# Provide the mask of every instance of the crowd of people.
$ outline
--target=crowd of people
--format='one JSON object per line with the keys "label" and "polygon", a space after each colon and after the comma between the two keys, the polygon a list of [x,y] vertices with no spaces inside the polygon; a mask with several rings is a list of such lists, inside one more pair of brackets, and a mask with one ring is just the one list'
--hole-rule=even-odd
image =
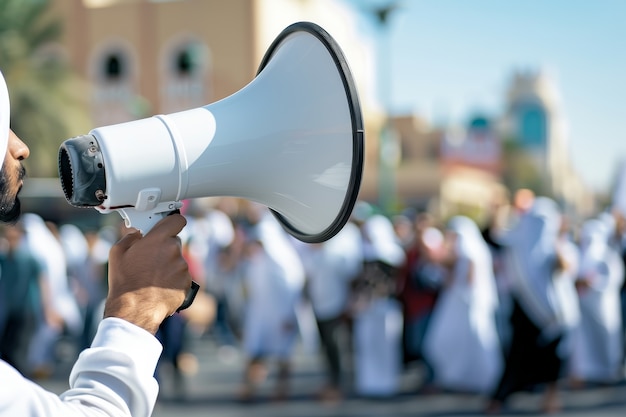
{"label": "crowd of people", "polygon": [[[245,401],[255,397],[259,384],[268,377],[270,362],[276,366],[275,399],[287,399],[294,350],[297,342],[314,343],[325,360],[327,381],[317,392],[321,401],[337,404],[347,392],[369,397],[390,397],[400,393],[401,374],[413,364],[422,367],[424,376],[414,390],[423,392],[452,391],[485,396],[485,413],[498,412],[514,392],[538,387],[545,389],[544,411],[559,410],[559,390],[563,383],[576,390],[591,384],[616,384],[624,378],[624,219],[616,213],[602,213],[579,224],[570,224],[554,201],[535,196],[523,205],[505,205],[487,221],[479,222],[461,214],[441,221],[429,213],[408,212],[389,218],[365,202],[358,202],[349,223],[333,238],[320,244],[305,244],[286,234],[267,208],[254,203],[225,198],[211,201],[187,201],[182,211],[188,221],[180,236],[190,273],[215,308],[204,308],[202,302],[164,320],[156,335],[163,345],[161,361],[173,364],[177,376],[190,352],[185,344],[191,324],[204,323],[219,344],[243,351],[246,359],[239,397]],[[0,254],[0,357],[31,379],[47,378],[54,372],[56,347],[60,337],[72,337],[78,352],[90,346],[103,315],[107,286],[108,252],[124,232],[123,226],[86,230],[71,224],[54,224],[33,213],[25,213],[16,225],[2,225]]]}
{"label": "crowd of people", "polygon": [[420,215],[415,222],[415,235],[407,252],[407,261],[400,277],[399,295],[404,308],[404,335],[405,361],[421,360],[429,370],[424,389],[480,394],[486,398],[485,413],[498,413],[512,394],[523,390],[540,389],[544,392],[543,412],[553,412],[560,409],[559,388],[564,385],[572,389],[620,383],[624,377],[624,267],[625,239],[624,218],[618,211],[601,213],[578,224],[572,224],[552,199],[530,195],[526,190],[526,197],[512,204],[500,206],[482,226],[464,216],[454,216],[441,227],[429,215]]}

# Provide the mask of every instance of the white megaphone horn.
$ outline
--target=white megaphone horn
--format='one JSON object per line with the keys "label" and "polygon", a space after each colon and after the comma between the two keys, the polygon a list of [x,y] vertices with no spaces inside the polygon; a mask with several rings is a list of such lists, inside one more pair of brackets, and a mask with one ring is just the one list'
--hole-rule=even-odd
{"label": "white megaphone horn", "polygon": [[[247,86],[236,93],[212,104],[186,111],[93,129],[89,134],[66,140],[59,149],[59,175],[66,199],[74,206],[96,208],[100,213],[119,212],[127,225],[146,233],[162,218],[182,205],[181,200],[213,196],[230,196],[248,199],[268,206],[286,231],[301,241],[312,243],[328,240],[341,230],[351,215],[360,187],[363,166],[364,140],[363,122],[357,92],[346,60],[336,42],[324,29],[311,22],[298,22],[284,29],[271,45],[261,63],[257,75]],[[191,305],[199,287],[195,281],[179,311]]]}
{"label": "white megaphone horn", "polygon": [[66,199],[74,206],[95,208],[102,213],[118,211],[128,225],[145,233],[164,216],[181,206],[181,200],[213,196],[228,196],[244,198],[266,205],[290,234],[302,241],[311,243],[325,241],[339,232],[349,218],[358,195],[363,168],[364,138],[363,124],[357,92],[346,60],[336,41],[322,28],[312,22],[298,22],[284,29],[270,46],[261,63],[256,77],[245,87],[229,97],[199,108],[93,129],[89,134],[66,140],[59,149],[59,174]]}

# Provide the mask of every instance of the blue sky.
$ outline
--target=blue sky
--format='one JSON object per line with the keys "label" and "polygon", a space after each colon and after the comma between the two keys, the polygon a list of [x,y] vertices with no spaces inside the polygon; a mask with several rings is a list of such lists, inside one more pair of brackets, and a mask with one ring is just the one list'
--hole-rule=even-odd
{"label": "blue sky", "polygon": [[[515,70],[545,68],[550,73],[560,94],[563,114],[568,124],[569,153],[575,167],[589,185],[600,191],[608,191],[619,162],[626,157],[626,22],[626,0],[404,0],[391,17],[389,31],[391,85],[387,101],[393,113],[415,112],[425,114],[435,122],[463,122],[478,111],[498,116],[502,111],[508,82]],[[363,10],[360,29],[375,37],[377,27]],[[386,4],[390,0],[344,0],[360,11],[369,4]]]}

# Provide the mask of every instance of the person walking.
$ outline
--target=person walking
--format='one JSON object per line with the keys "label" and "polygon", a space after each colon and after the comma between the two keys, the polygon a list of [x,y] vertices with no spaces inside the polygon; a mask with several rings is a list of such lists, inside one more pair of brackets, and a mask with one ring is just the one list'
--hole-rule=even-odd
{"label": "person walking", "polygon": [[446,238],[449,249],[444,262],[450,265],[450,273],[448,279],[434,308],[431,321],[425,336],[424,345],[424,354],[433,369],[435,387],[453,391],[485,394],[492,390],[501,374],[503,366],[500,343],[496,325],[496,311],[498,300],[491,253],[475,222],[464,216],[455,216],[448,222]]}
{"label": "person walking", "polygon": [[305,280],[304,271],[300,258],[281,226],[265,207],[253,203],[249,208],[251,223],[248,233],[245,264],[243,271],[247,296],[242,345],[247,358],[240,397],[244,402],[253,400],[258,386],[264,379],[267,374],[266,365],[268,360],[276,360],[278,367],[276,385],[273,398],[278,401],[284,400],[288,397],[291,360],[298,334],[297,306],[300,301]]}
{"label": "person walking", "polygon": [[327,379],[326,384],[319,393],[320,401],[327,403],[336,403],[343,398],[342,379],[342,373],[346,369],[345,362],[349,349],[348,345],[349,339],[347,315],[351,285],[361,270],[363,262],[360,234],[357,225],[349,222],[337,235],[328,241],[320,244],[301,246],[301,255],[306,274],[305,294],[312,306],[319,332],[320,341],[327,367]]}
{"label": "person walking", "polygon": [[618,253],[609,245],[610,229],[598,219],[590,219],[584,223],[581,232],[581,264],[576,282],[578,288],[581,313],[581,321],[575,332],[573,355],[570,373],[576,385],[587,383],[609,384],[618,382],[622,377],[622,365],[623,339],[621,317],[620,292],[623,281],[623,265]]}
{"label": "person walking", "polygon": [[565,266],[565,258],[560,252],[559,238],[562,219],[560,211],[556,203],[547,197],[536,197],[528,211],[522,213],[515,227],[503,237],[506,274],[511,281],[511,293],[513,300],[513,307],[510,319],[512,330],[511,344],[506,356],[504,372],[491,396],[486,412],[490,414],[498,413],[506,401],[513,393],[539,385],[545,385],[545,392],[543,408],[544,412],[554,412],[560,409],[557,383],[562,374],[563,359],[559,349],[565,328],[565,323],[554,285],[554,280]]}
{"label": "person walking", "polygon": [[38,317],[45,314],[47,310],[44,305],[41,296],[43,281],[41,266],[24,245],[25,231],[20,221],[16,225],[2,227],[2,234],[5,246],[0,253],[0,358],[19,370],[23,375],[30,375],[31,371],[27,355],[30,341],[35,332]]}

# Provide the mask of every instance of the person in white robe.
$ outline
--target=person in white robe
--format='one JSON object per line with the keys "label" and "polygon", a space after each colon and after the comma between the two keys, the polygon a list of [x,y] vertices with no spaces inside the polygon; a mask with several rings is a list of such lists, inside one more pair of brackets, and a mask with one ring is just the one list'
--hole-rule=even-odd
{"label": "person in white robe", "polygon": [[386,216],[374,214],[365,219],[361,226],[364,266],[353,290],[352,312],[353,320],[354,388],[357,395],[368,397],[391,397],[399,393],[402,365],[402,337],[403,321],[401,304],[394,298],[397,276],[406,259],[405,253],[394,232],[392,223]]}
{"label": "person in white robe", "polygon": [[82,331],[83,325],[79,306],[70,287],[67,272],[67,264],[66,257],[61,244],[39,215],[32,213],[24,213],[23,219],[27,234],[26,244],[41,265],[45,282],[44,307],[45,315],[41,317],[37,330],[32,340],[29,355],[29,360],[33,369],[33,374],[37,377],[47,377],[52,373],[55,365],[54,346],[65,331],[76,338]]}
{"label": "person in white robe", "polygon": [[575,283],[578,275],[580,260],[580,254],[578,244],[572,240],[571,232],[569,222],[564,220],[561,226],[561,231],[557,243],[559,252],[564,260],[563,267],[555,271],[554,288],[556,297],[560,306],[560,314],[563,325],[562,339],[559,348],[559,356],[564,359],[564,369],[563,373],[567,374],[571,364],[574,335],[580,321],[580,310],[577,291]]}
{"label": "person in white robe", "polygon": [[250,239],[243,273],[246,287],[247,302],[243,326],[243,349],[248,358],[241,395],[241,400],[251,400],[257,387],[266,375],[265,360],[276,359],[278,363],[277,382],[274,397],[278,400],[284,399],[288,394],[288,382],[290,374],[290,363],[298,333],[296,309],[301,297],[305,279],[303,266],[297,253],[281,226],[268,210],[255,204],[251,209],[257,212],[253,215],[258,216],[249,232]]}
{"label": "person in white robe", "polygon": [[68,277],[72,291],[81,311],[83,326],[78,345],[79,352],[89,346],[97,329],[98,324],[102,316],[103,303],[106,297],[107,290],[106,275],[106,258],[102,259],[97,246],[103,243],[95,230],[90,230],[85,233],[74,224],[65,224],[59,227],[59,237],[67,262]]}
{"label": "person in white robe", "polygon": [[222,348],[221,352],[226,352],[236,344],[235,332],[230,325],[228,318],[228,308],[226,293],[226,288],[229,284],[230,275],[220,270],[220,257],[235,238],[235,231],[233,223],[229,216],[217,207],[210,207],[207,202],[193,200],[189,200],[186,207],[187,211],[183,213],[188,217],[188,224],[183,231],[185,235],[181,238],[187,242],[187,249],[189,257],[197,260],[197,275],[203,289],[216,304],[215,315],[211,327],[211,331]]}
{"label": "person in white robe", "polygon": [[497,288],[495,283],[491,253],[475,222],[469,218],[462,216],[456,216],[449,220],[447,238],[450,244],[451,268],[449,278],[441,293],[433,312],[430,324],[425,336],[424,355],[432,366],[435,386],[444,389],[462,392],[487,393],[493,389],[502,371],[503,365],[502,351],[496,325],[495,313],[498,303]]}
{"label": "person in white robe", "polygon": [[319,393],[320,400],[327,403],[335,403],[343,397],[343,374],[347,369],[345,362],[349,348],[348,344],[349,336],[347,315],[351,285],[362,269],[363,258],[359,228],[352,222],[348,222],[340,232],[328,241],[316,244],[299,245],[299,250],[306,273],[306,297],[311,304],[316,323],[319,339],[327,370],[325,384]]}
{"label": "person in white robe", "polygon": [[609,239],[612,232],[606,223],[598,219],[590,219],[584,223],[581,232],[581,263],[577,283],[581,312],[581,322],[576,331],[571,373],[572,378],[578,382],[605,383],[616,383],[622,375],[621,363],[623,348],[620,296],[620,291],[623,281],[623,266],[618,254],[609,244]]}

